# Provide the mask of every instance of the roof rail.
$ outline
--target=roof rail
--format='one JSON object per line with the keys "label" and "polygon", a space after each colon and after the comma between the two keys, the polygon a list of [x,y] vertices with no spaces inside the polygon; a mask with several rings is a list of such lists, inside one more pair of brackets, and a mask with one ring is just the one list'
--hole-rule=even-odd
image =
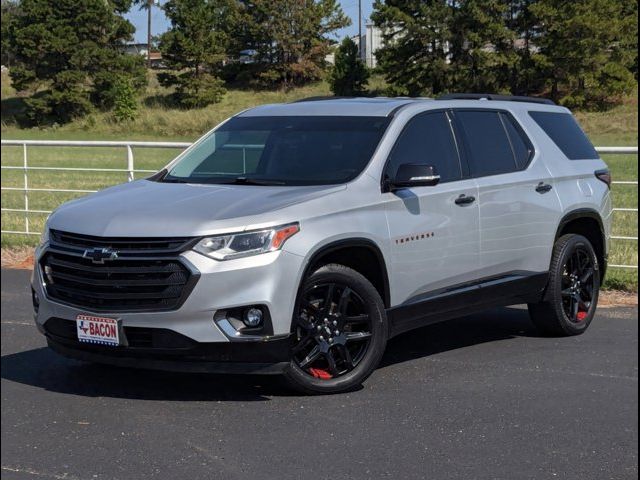
{"label": "roof rail", "polygon": [[359,97],[337,96],[313,96],[311,97],[303,98],[292,101],[291,103],[309,102],[322,101],[341,99],[348,99],[357,98]]}
{"label": "roof rail", "polygon": [[552,100],[544,98],[524,96],[501,95],[497,94],[487,94],[465,93],[454,93],[440,96],[436,100],[482,100],[507,101],[533,103],[552,105],[557,105]]}
{"label": "roof rail", "polygon": [[376,96],[372,97],[368,96],[313,96],[311,97],[303,98],[295,100],[289,103],[312,102],[319,101],[336,100],[371,99],[398,100],[405,100],[409,101],[412,100],[416,101],[421,100],[432,100],[432,98],[426,97],[396,97]]}

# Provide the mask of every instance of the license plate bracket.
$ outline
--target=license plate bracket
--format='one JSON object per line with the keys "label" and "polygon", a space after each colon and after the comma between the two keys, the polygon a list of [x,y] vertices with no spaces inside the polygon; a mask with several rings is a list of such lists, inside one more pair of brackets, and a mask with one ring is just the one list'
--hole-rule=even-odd
{"label": "license plate bracket", "polygon": [[121,341],[123,337],[122,330],[121,320],[107,317],[102,317],[86,314],[78,314],[76,317],[76,326],[78,341],[80,342],[117,347],[121,345]]}

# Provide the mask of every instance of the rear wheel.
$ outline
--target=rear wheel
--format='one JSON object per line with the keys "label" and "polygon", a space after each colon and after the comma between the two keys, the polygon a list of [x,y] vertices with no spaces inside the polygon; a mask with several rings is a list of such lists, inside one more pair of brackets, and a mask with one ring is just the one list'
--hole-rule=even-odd
{"label": "rear wheel", "polygon": [[560,238],[555,244],[551,265],[549,282],[544,301],[536,304],[529,304],[529,310],[532,321],[543,334],[558,336],[567,336],[581,334],[587,329],[595,314],[599,295],[600,283],[600,275],[597,257],[593,248],[588,239],[580,235],[568,234]]}
{"label": "rear wheel", "polygon": [[335,393],[350,390],[360,385],[375,369],[383,355],[387,339],[387,321],[383,301],[374,286],[361,274],[343,265],[331,264],[322,267],[307,278],[301,290],[293,320],[293,329],[295,340],[290,364],[285,373],[288,382],[297,390],[310,394]]}

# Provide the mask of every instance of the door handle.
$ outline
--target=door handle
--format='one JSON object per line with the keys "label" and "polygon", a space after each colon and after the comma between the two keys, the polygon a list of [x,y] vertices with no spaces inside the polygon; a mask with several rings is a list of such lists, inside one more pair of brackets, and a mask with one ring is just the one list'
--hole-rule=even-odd
{"label": "door handle", "polygon": [[540,182],[536,188],[535,191],[541,194],[542,194],[546,193],[552,190],[552,185],[548,184],[543,183],[545,182]]}
{"label": "door handle", "polygon": [[474,196],[466,196],[465,194],[461,194],[455,201],[456,204],[462,206],[472,204],[476,200]]}

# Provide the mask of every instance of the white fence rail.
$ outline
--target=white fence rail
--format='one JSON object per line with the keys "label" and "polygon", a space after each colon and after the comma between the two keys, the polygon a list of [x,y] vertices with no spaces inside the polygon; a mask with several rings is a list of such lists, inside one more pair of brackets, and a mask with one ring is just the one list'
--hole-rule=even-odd
{"label": "white fence rail", "polygon": [[[0,145],[22,147],[22,165],[0,166],[2,170],[23,171],[23,187],[0,187],[0,191],[15,191],[24,193],[24,209],[8,208],[0,208],[1,212],[24,213],[25,230],[21,231],[13,230],[0,230],[4,234],[31,235],[40,235],[40,232],[31,231],[29,224],[29,214],[48,214],[52,211],[29,209],[29,192],[80,193],[94,193],[96,190],[73,189],[35,188],[29,187],[28,172],[33,171],[120,173],[126,173],[128,181],[134,181],[136,173],[155,173],[155,170],[135,169],[134,148],[185,149],[192,144],[187,142],[153,142],[131,141],[65,141],[43,140],[2,140]],[[125,162],[126,168],[102,168],[30,166],[28,159],[28,147],[73,147],[124,148],[126,153]],[[638,154],[638,147],[603,146],[595,148],[600,154]],[[614,185],[638,186],[638,180],[624,180],[622,181],[612,181]],[[624,236],[612,236],[612,239],[627,241],[638,241],[638,237]],[[634,208],[613,208],[614,212],[638,212],[638,207]],[[638,269],[638,265],[611,265],[612,268]]]}

